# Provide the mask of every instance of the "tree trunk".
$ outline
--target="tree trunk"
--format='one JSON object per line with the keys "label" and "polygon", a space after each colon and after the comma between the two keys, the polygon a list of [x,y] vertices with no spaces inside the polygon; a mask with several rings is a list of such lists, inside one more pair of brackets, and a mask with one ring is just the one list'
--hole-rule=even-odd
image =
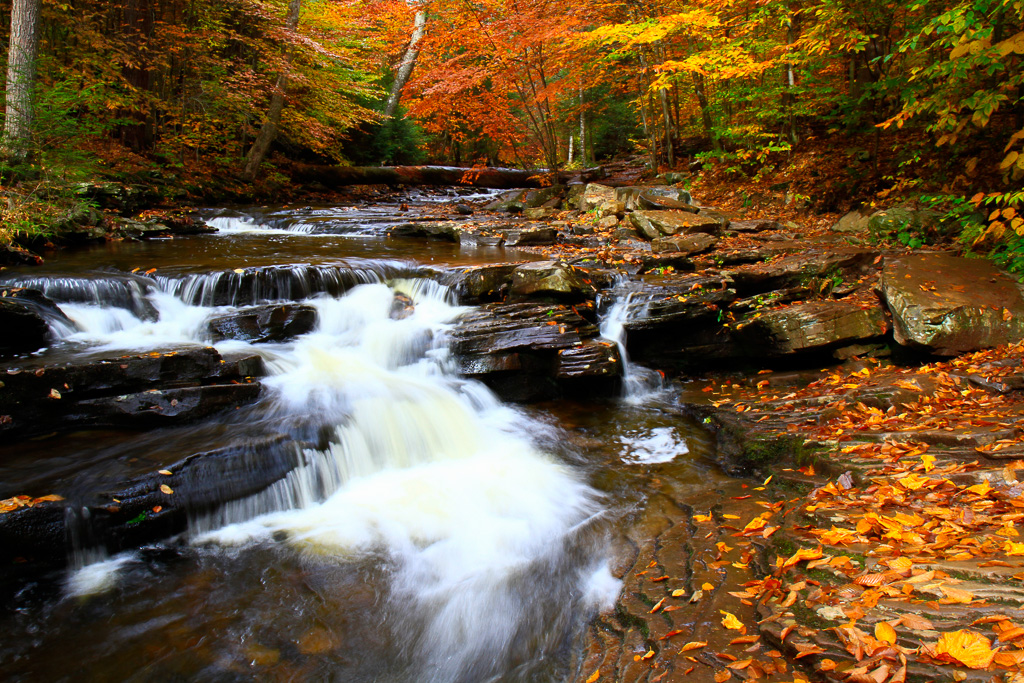
{"label": "tree trunk", "polygon": [[394,79],[384,113],[387,118],[392,118],[396,112],[402,91],[412,72],[419,52],[419,44],[425,34],[426,18],[426,11],[421,9],[416,12],[414,19],[413,30],[408,45],[396,70]]}
{"label": "tree trunk", "polygon": [[6,88],[6,104],[2,151],[9,160],[16,162],[25,160],[29,155],[33,117],[33,96],[38,48],[41,0],[14,0],[11,12],[11,25]]}
{"label": "tree trunk", "polygon": [[[277,77],[266,119],[248,153],[242,176],[249,181],[253,180],[274,139],[277,134],[286,97],[287,83],[287,74],[281,73]],[[301,7],[301,0],[289,0],[285,24],[288,30],[293,32],[297,29]],[[286,53],[286,64],[290,65],[292,58],[291,48]]]}

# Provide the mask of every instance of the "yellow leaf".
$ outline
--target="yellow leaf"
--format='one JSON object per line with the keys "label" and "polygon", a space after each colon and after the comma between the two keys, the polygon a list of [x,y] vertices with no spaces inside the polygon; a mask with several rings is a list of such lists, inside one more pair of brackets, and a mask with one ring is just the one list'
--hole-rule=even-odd
{"label": "yellow leaf", "polygon": [[707,646],[707,642],[703,641],[691,641],[684,645],[679,652],[681,654],[685,652],[693,650],[702,648]]}
{"label": "yellow leaf", "polygon": [[968,591],[947,586],[939,586],[945,597],[938,601],[943,604],[963,604],[970,603],[974,598],[974,594]]}
{"label": "yellow leaf", "polygon": [[941,635],[935,649],[936,655],[946,655],[950,658],[970,668],[979,669],[987,668],[991,663],[995,653],[991,648],[991,641],[985,637],[966,630],[960,630],[953,632],[946,632]]}
{"label": "yellow leaf", "polygon": [[1007,555],[1014,556],[1024,556],[1024,543],[1015,542],[1007,540],[1004,545],[1003,548]]}
{"label": "yellow leaf", "polygon": [[814,549],[803,548],[799,550],[792,556],[785,561],[781,568],[785,569],[794,566],[800,562],[806,560],[812,560],[821,558],[823,554],[821,547]]}
{"label": "yellow leaf", "polygon": [[740,630],[744,628],[743,624],[734,614],[720,609],[721,614],[725,615],[721,622],[724,627],[731,630]]}
{"label": "yellow leaf", "polygon": [[728,514],[723,514],[723,518],[732,520],[736,520],[740,519],[740,517],[736,515]]}
{"label": "yellow leaf", "polygon": [[709,514],[706,515],[702,514],[697,514],[693,516],[694,521],[698,522],[706,522],[711,520],[711,515]]}
{"label": "yellow leaf", "polygon": [[158,471],[159,474],[167,476],[171,476],[172,474],[173,473],[169,470],[163,469]]}
{"label": "yellow leaf", "polygon": [[892,625],[887,622],[883,621],[876,624],[874,632],[877,640],[891,644],[895,644],[897,640],[897,635]]}
{"label": "yellow leaf", "polygon": [[165,484],[159,487],[160,491],[165,494],[170,495],[174,493],[173,489],[169,486]]}
{"label": "yellow leaf", "polygon": [[[999,167],[1001,170],[1005,170],[1012,166],[1017,160],[1020,154],[1016,151],[1012,151],[1008,154],[1007,154],[1001,162]],[[998,215],[999,211],[995,211],[994,214]],[[991,217],[990,220],[994,220]]]}
{"label": "yellow leaf", "polygon": [[600,673],[599,670],[595,670],[586,680],[586,683],[595,683],[598,681]]}
{"label": "yellow leaf", "polygon": [[702,590],[704,590],[709,591],[714,589],[714,585],[706,582],[701,586]]}
{"label": "yellow leaf", "polygon": [[921,461],[924,471],[927,473],[931,472],[934,469],[935,457],[926,453],[921,456]]}
{"label": "yellow leaf", "polygon": [[967,488],[966,490],[972,493],[974,493],[980,496],[983,496],[988,493],[991,489],[990,483],[986,480],[981,483]]}

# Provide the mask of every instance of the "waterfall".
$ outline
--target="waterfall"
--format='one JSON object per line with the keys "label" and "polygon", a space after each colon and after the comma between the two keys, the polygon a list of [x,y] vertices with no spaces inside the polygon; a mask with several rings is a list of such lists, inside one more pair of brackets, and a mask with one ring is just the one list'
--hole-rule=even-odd
{"label": "waterfall", "polygon": [[660,372],[637,365],[630,361],[626,345],[627,332],[626,325],[629,320],[642,316],[646,311],[648,300],[638,296],[636,292],[630,292],[623,296],[619,296],[608,308],[600,323],[600,333],[602,337],[616,344],[623,364],[623,399],[630,403],[639,403],[663,390],[664,378]]}
{"label": "waterfall", "polygon": [[[81,302],[60,304],[79,329],[71,338],[97,347],[130,349],[177,343],[206,343],[205,319],[240,303],[292,296],[318,310],[316,329],[286,343],[258,344],[230,341],[215,345],[223,350],[245,347],[263,356],[271,374],[264,381],[268,394],[257,415],[285,430],[299,423],[324,436],[320,444],[301,443],[300,466],[261,493],[191,517],[189,535],[197,549],[229,555],[269,545],[319,565],[376,561],[387,566],[388,585],[382,600],[400,632],[402,668],[387,680],[448,683],[496,680],[524,662],[557,655],[580,618],[613,603],[620,584],[609,574],[602,497],[568,466],[536,446],[530,437],[548,428],[496,399],[482,384],[457,377],[448,353],[447,332],[466,308],[455,306],[449,289],[430,280],[398,277],[408,267],[398,263],[362,273],[344,274],[337,268],[283,267],[246,281],[238,272],[191,278],[157,278],[145,296],[154,318],[146,321],[126,309]],[[124,555],[79,569],[69,580],[69,591],[77,595],[109,587],[133,556]]]}

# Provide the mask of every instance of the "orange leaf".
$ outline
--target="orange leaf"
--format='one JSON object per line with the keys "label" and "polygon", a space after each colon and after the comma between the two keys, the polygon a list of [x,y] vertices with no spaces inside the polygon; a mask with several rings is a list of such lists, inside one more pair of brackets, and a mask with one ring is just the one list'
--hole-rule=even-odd
{"label": "orange leaf", "polygon": [[897,639],[897,635],[892,625],[887,622],[883,621],[876,624],[874,634],[875,632],[875,638],[880,641],[885,642],[891,645],[896,643]]}
{"label": "orange leaf", "polygon": [[681,654],[685,652],[693,650],[702,648],[707,646],[707,641],[691,641],[684,645],[679,652]]}
{"label": "orange leaf", "polygon": [[742,622],[733,614],[726,611],[720,610],[720,613],[724,615],[724,617],[721,622],[724,627],[731,630],[740,630],[745,628]]}

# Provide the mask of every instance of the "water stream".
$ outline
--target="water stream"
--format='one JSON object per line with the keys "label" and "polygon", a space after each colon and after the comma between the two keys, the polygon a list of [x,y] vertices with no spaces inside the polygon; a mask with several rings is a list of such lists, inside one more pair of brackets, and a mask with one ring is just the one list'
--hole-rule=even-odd
{"label": "water stream", "polygon": [[[207,448],[284,432],[301,464],[285,478],[259,494],[192,515],[186,536],[111,558],[88,544],[88,519],[76,519],[72,566],[56,596],[39,581],[20,590],[14,612],[0,624],[7,636],[0,650],[0,671],[6,680],[153,681],[307,680],[456,682],[561,680],[569,676],[580,628],[598,610],[611,608],[620,586],[609,570],[612,529],[643,501],[643,480],[654,473],[698,490],[708,475],[699,436],[657,405],[661,377],[630,364],[626,378],[628,405],[606,402],[515,408],[501,403],[483,385],[457,377],[448,356],[446,333],[463,311],[424,266],[506,260],[516,255],[455,245],[396,244],[381,237],[379,227],[394,220],[394,207],[353,209],[359,220],[344,222],[335,210],[273,212],[274,219],[215,217],[222,234],[82,254],[60,256],[44,272],[4,273],[3,281],[40,288],[58,303],[72,324],[53,324],[60,342],[46,353],[55,358],[213,344],[205,322],[213,315],[267,300],[301,302],[317,309],[316,329],[284,344],[214,343],[219,352],[256,351],[269,367],[265,398],[256,405],[206,423],[142,434],[111,431],[57,436],[42,442],[0,446],[0,492],[60,490],[64,495]],[[611,306],[601,332],[625,351],[623,329],[629,297]],[[396,294],[413,301],[409,316],[392,315]],[[113,271],[94,271],[97,256]]]}

